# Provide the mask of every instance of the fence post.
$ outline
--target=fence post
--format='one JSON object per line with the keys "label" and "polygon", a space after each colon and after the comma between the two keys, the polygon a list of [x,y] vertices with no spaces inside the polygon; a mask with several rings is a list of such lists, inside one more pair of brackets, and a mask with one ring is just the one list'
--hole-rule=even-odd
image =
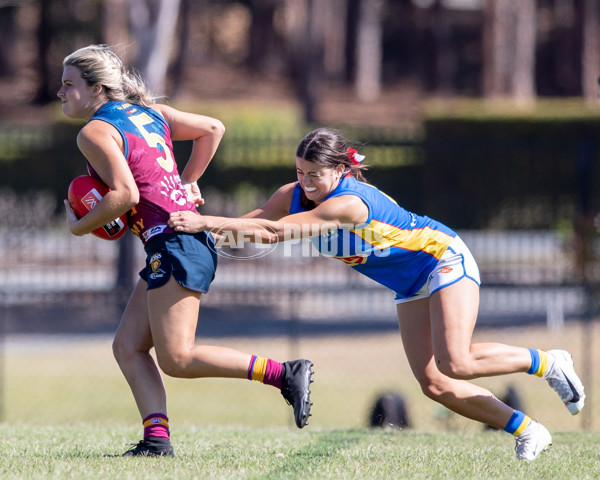
{"label": "fence post", "polygon": [[119,241],[119,250],[117,258],[117,271],[116,286],[120,289],[130,292],[134,288],[133,274],[135,258],[134,253],[135,236],[128,230],[124,236]]}
{"label": "fence post", "polygon": [[6,322],[5,301],[0,301],[0,311],[2,314],[0,320],[0,422],[4,422],[6,417],[5,405],[6,387],[6,371],[5,367],[6,363],[6,353],[5,349],[6,341],[6,335],[7,329]]}
{"label": "fence post", "polygon": [[[593,356],[592,333],[593,335],[594,289],[593,281],[590,277],[588,265],[591,260],[592,245],[592,214],[591,209],[592,183],[594,175],[597,147],[594,132],[584,132],[577,145],[576,158],[576,176],[579,195],[575,223],[575,235],[577,254],[577,272],[584,291],[584,303],[582,353],[583,359],[582,372],[583,382],[588,392],[592,391],[593,373],[593,364],[591,360]],[[587,398],[587,404],[582,413],[581,426],[584,430],[590,429],[592,425],[592,399],[590,394]]]}

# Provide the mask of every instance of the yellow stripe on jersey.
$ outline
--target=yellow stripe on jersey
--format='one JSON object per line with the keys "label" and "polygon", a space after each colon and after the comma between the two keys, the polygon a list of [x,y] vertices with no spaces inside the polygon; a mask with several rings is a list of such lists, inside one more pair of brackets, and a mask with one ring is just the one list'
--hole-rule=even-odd
{"label": "yellow stripe on jersey", "polygon": [[382,222],[373,219],[366,227],[349,230],[371,245],[379,249],[384,249],[392,247],[397,247],[412,251],[423,251],[431,255],[439,260],[442,256],[453,239],[453,237],[443,232],[426,227],[424,228],[407,230]]}

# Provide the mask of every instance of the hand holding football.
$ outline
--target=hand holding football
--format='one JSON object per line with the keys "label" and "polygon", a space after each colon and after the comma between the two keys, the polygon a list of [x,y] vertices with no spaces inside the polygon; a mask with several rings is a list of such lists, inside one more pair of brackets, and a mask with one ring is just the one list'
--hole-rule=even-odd
{"label": "hand holding football", "polygon": [[[70,184],[68,190],[68,198],[71,208],[79,220],[94,208],[111,189],[101,181],[89,175],[83,175],[75,178]],[[94,230],[90,233],[100,238],[107,240],[116,240],[120,238],[125,234],[127,227],[127,217],[124,213],[122,216],[105,225]]]}

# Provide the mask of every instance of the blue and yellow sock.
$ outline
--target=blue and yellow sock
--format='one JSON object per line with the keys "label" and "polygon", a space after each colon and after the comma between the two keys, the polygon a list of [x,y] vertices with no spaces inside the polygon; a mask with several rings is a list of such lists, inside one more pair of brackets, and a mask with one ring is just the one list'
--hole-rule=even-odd
{"label": "blue and yellow sock", "polygon": [[515,436],[520,435],[527,427],[531,422],[531,418],[526,415],[522,412],[516,409],[503,430]]}
{"label": "blue and yellow sock", "polygon": [[527,373],[535,375],[541,377],[546,373],[548,366],[548,355],[544,351],[537,349],[533,349],[529,348],[530,356],[531,354],[532,364],[530,368]]}

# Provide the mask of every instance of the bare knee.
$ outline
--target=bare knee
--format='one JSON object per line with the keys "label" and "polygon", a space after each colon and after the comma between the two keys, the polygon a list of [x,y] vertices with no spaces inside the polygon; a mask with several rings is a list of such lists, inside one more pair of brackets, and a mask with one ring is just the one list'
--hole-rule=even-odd
{"label": "bare knee", "polygon": [[444,382],[441,378],[424,377],[419,379],[418,378],[422,393],[427,397],[434,401],[439,402],[444,394],[448,391],[445,387]]}
{"label": "bare knee", "polygon": [[455,379],[472,379],[474,376],[474,369],[468,358],[441,357],[436,357],[436,364],[437,368],[440,372],[448,377]]}
{"label": "bare knee", "polygon": [[118,334],[114,339],[112,345],[112,350],[114,358],[121,367],[128,365],[141,355],[148,355],[151,346],[147,345],[141,345],[135,342],[130,339],[121,337]]}
{"label": "bare knee", "polygon": [[190,370],[189,368],[191,361],[188,355],[181,353],[164,352],[159,354],[157,351],[157,358],[158,364],[163,373],[171,377],[178,378],[192,378],[198,376],[190,374]]}
{"label": "bare knee", "polygon": [[113,339],[112,348],[113,355],[118,364],[122,364],[133,358],[135,354],[135,350],[131,344],[117,336]]}

